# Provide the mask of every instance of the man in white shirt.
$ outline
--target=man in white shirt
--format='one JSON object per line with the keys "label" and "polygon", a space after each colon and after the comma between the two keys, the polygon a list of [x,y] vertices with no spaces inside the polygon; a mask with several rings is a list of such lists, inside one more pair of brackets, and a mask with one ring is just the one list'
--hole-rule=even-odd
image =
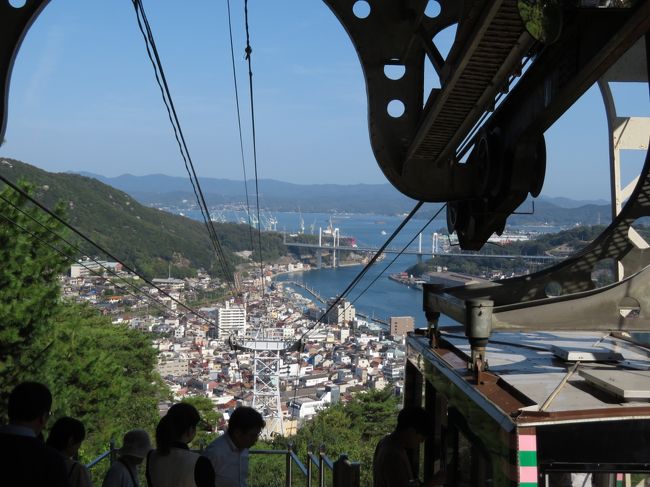
{"label": "man in white shirt", "polygon": [[215,474],[215,485],[221,487],[247,487],[248,464],[249,454],[248,449],[255,444],[265,424],[261,415],[253,408],[242,406],[234,410],[230,418],[227,432],[215,440],[204,450],[203,455],[211,460]]}

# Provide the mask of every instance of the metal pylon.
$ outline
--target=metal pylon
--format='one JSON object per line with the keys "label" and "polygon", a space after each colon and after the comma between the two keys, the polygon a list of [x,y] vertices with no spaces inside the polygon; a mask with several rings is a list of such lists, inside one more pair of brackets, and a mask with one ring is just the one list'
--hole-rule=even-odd
{"label": "metal pylon", "polygon": [[280,381],[280,370],[283,354],[295,348],[296,342],[282,339],[281,330],[270,329],[272,330],[256,330],[255,335],[235,340],[234,344],[236,348],[252,351],[254,355],[254,383],[252,407],[258,411],[266,421],[266,425],[261,435],[267,438],[277,433],[284,436],[285,433],[281,406],[279,385]]}
{"label": "metal pylon", "polygon": [[278,433],[284,436],[284,429],[280,399],[279,382],[281,358],[280,354],[280,350],[271,350],[267,349],[258,342],[258,346],[254,352],[254,386],[252,407],[261,412],[266,421],[266,425],[262,436],[270,437],[273,433]]}

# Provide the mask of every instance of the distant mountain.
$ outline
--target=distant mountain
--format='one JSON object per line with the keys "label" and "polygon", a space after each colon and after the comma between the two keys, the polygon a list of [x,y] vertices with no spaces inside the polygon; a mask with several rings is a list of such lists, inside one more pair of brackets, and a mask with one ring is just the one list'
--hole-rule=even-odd
{"label": "distant mountain", "polygon": [[[37,186],[35,198],[51,209],[61,200],[66,206],[66,219],[74,226],[129,265],[150,276],[167,274],[171,265],[172,275],[179,276],[191,273],[191,269],[202,268],[217,271],[216,258],[203,223],[187,218],[144,206],[127,193],[116,189],[93,178],[71,173],[50,173],[20,161],[4,158],[0,160],[0,174],[13,182],[23,179]],[[243,225],[215,223],[216,230],[231,266],[241,260],[232,253],[243,250],[250,250],[248,227]],[[263,234],[263,245],[267,260],[285,252],[279,234]],[[98,251],[80,240],[79,245],[85,254],[93,256],[99,255]]]}
{"label": "distant mountain", "polygon": [[[346,212],[388,214],[398,214],[410,211],[414,205],[414,201],[400,193],[390,184],[362,184],[346,185],[328,184],[302,185],[261,178],[258,183],[260,191],[260,202],[263,207],[273,211],[294,211],[299,208],[305,212]],[[128,193],[143,204],[179,204],[184,200],[194,201],[195,197],[188,179],[157,174],[145,176],[124,175],[110,178],[89,173],[80,173],[94,178]],[[200,178],[201,187],[209,205],[244,202],[246,197],[243,181],[211,178]],[[249,198],[254,198],[255,183],[252,179],[248,182]]]}
{"label": "distant mountain", "polygon": [[534,200],[531,197],[518,208],[516,213],[512,215],[508,218],[508,224],[513,225],[537,225],[568,226],[577,224],[584,225],[607,225],[611,220],[611,210],[609,204],[602,205],[590,204],[585,204],[579,205],[577,201],[568,200],[563,202],[565,204],[572,204],[573,206],[566,206],[562,207],[552,202],[554,199],[541,198]]}
{"label": "distant mountain", "polygon": [[[272,211],[294,211],[299,208],[305,212],[344,212],[386,214],[400,214],[410,211],[414,204],[413,200],[401,194],[391,184],[357,184],[351,185],[325,184],[305,185],[289,183],[270,179],[259,180],[261,206]],[[116,177],[107,177],[90,173],[79,173],[96,179],[128,193],[143,204],[181,205],[184,200],[193,202],[195,198],[189,179],[158,174],[139,176],[127,174]],[[605,223],[609,218],[609,202],[605,200],[595,200],[581,201],[563,197],[542,197],[535,201],[535,213],[531,215],[513,215],[510,222],[544,223],[551,222],[566,224],[581,222],[590,224]],[[201,186],[207,201],[211,205],[245,202],[244,181],[212,178],[201,178]],[[527,212],[533,209],[529,199],[519,211]],[[254,180],[248,182],[249,196],[253,198]]]}
{"label": "distant mountain", "polygon": [[[299,208],[304,212],[344,212],[386,214],[401,214],[412,210],[414,201],[401,194],[389,184],[370,184],[338,185],[334,184],[300,185],[262,178],[259,182],[261,206],[272,211],[295,211]],[[542,197],[535,200],[533,213],[532,199],[527,200],[508,220],[509,224],[522,225],[538,225],[543,224],[563,226],[578,223],[591,225],[608,223],[610,219],[609,201],[601,200],[580,201],[562,197]],[[143,204],[182,205],[183,200],[194,202],[195,198],[187,178],[175,177],[158,174],[145,176],[124,175],[112,178],[86,173],[82,173],[125,191]],[[243,181],[209,178],[201,178],[201,186],[209,205],[215,205],[246,201]],[[253,196],[254,181],[248,181],[251,199]]]}
{"label": "distant mountain", "polygon": [[548,202],[556,206],[563,208],[568,208],[570,209],[582,207],[587,205],[602,206],[608,205],[610,204],[609,200],[602,199],[592,200],[574,200],[569,198],[563,197],[548,197],[543,195],[538,198],[542,201]]}

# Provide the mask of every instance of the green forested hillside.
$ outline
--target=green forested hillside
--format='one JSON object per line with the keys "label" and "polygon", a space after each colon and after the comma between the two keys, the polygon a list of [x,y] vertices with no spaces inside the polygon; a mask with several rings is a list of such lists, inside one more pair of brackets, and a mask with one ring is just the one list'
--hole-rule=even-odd
{"label": "green forested hillside", "polygon": [[51,246],[60,243],[47,228],[61,233],[62,229],[56,221],[26,204],[26,199],[5,188],[0,194],[0,281],[0,411],[0,424],[7,421],[7,401],[11,390],[26,379],[47,384],[53,395],[52,416],[49,426],[60,416],[71,416],[83,421],[88,435],[81,449],[82,461],[88,461],[107,449],[110,438],[120,438],[124,432],[136,426],[152,432],[158,419],[157,403],[168,396],[168,391],[154,370],[156,352],[151,345],[151,337],[142,332],[111,324],[111,320],[90,307],[68,303],[61,299],[58,277],[67,264]]}
{"label": "green forested hillside", "polygon": [[[220,271],[204,223],[143,206],[127,194],[91,178],[67,173],[50,173],[19,161],[0,158],[0,174],[13,182],[25,180],[35,185],[34,197],[51,209],[59,202],[64,202],[66,220],[123,261],[149,277],[167,274],[170,264],[173,277],[181,277],[190,274],[197,268],[203,268],[219,275]],[[242,225],[215,223],[215,227],[227,255],[231,268],[241,260],[233,252],[250,249],[249,227]],[[263,234],[262,244],[265,261],[271,260],[285,253],[279,234]],[[85,254],[106,258],[99,251],[88,244],[79,240],[78,245]]]}

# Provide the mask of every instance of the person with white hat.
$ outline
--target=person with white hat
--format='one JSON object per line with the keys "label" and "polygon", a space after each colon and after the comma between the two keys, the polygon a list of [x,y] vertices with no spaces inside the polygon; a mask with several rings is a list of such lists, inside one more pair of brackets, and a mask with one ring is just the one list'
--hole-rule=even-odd
{"label": "person with white hat", "polygon": [[129,431],[124,435],[122,447],[117,451],[119,455],[118,459],[112,464],[105,477],[101,487],[140,487],[138,479],[138,467],[143,461],[152,448],[151,442],[148,433],[141,429],[135,429]]}

